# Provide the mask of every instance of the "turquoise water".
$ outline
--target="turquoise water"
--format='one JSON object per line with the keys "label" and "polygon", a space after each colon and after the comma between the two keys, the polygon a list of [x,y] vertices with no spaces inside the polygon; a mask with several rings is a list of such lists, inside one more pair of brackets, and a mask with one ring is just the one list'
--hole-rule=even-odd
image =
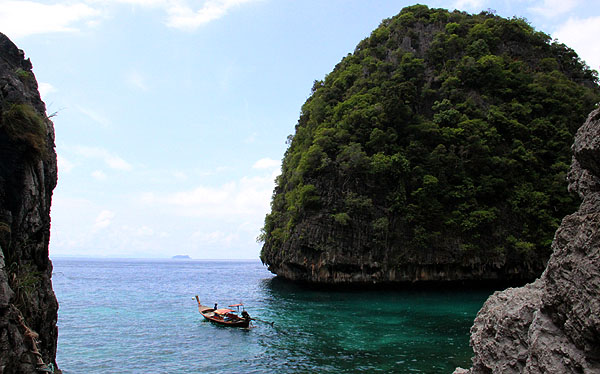
{"label": "turquoise water", "polygon": [[[253,373],[356,373],[365,372],[398,373],[450,373],[458,366],[469,366],[471,354],[468,344],[469,330],[476,313],[490,293],[485,291],[370,291],[354,292],[310,290],[275,278],[257,261],[92,260],[54,259],[53,286],[60,304],[58,325],[59,335],[57,362],[64,373]],[[273,326],[258,322],[249,330],[216,326],[204,321],[198,311],[194,295],[198,295],[204,304],[211,305],[216,301],[222,306],[242,302],[253,317],[275,322]]]}

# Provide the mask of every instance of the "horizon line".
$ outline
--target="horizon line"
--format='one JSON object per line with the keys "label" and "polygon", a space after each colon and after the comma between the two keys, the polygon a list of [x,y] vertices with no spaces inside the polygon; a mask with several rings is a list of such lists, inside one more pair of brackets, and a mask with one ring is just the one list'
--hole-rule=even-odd
{"label": "horizon line", "polygon": [[85,255],[54,255],[50,254],[49,256],[51,260],[54,259],[87,259],[110,260],[162,260],[185,261],[260,261],[260,258],[193,258],[192,257],[186,258],[173,258],[173,256],[169,257],[117,257]]}

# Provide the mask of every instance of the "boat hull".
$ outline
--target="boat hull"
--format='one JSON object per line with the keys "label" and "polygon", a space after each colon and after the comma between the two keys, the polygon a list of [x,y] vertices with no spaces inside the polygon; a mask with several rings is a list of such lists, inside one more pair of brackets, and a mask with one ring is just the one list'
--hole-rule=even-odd
{"label": "boat hull", "polygon": [[249,327],[250,320],[243,319],[233,320],[227,320],[205,314],[201,312],[201,313],[205,319],[216,324],[222,325],[223,326],[236,327],[240,327],[245,328]]}
{"label": "boat hull", "polygon": [[197,295],[196,299],[198,303],[198,308],[201,315],[207,320],[216,324],[224,326],[245,328],[249,327],[250,322],[250,318],[240,318],[239,316],[230,313],[222,314],[215,313],[215,309],[201,304]]}

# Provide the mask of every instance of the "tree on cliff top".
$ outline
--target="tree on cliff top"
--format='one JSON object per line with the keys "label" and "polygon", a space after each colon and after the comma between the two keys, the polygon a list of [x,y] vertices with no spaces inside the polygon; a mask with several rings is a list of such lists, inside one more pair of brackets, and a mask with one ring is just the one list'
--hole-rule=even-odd
{"label": "tree on cliff top", "polygon": [[[294,249],[294,239],[307,233],[302,223],[317,219],[321,225],[364,230],[369,239],[360,245],[363,251],[387,252],[389,258],[408,258],[415,262],[445,253],[458,260],[475,256],[497,267],[516,268],[532,277],[539,273],[549,255],[552,237],[562,217],[576,209],[576,198],[567,192],[565,179],[571,157],[570,148],[577,127],[600,98],[597,73],[589,69],[572,50],[531,27],[524,19],[507,19],[485,12],[476,15],[416,5],[403,9],[397,16],[385,20],[321,81],[315,81],[310,96],[304,105],[294,134],[285,155],[260,240],[264,241],[261,259],[268,264],[286,256],[282,248]],[[335,242],[317,249],[335,248]]]}

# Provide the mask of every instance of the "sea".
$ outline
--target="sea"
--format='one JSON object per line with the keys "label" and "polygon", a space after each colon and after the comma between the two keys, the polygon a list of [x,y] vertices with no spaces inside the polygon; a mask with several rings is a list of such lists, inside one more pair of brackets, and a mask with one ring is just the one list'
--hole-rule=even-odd
{"label": "sea", "polygon": [[[456,367],[469,367],[472,354],[469,344],[469,331],[478,310],[493,290],[367,290],[359,291],[314,289],[282,280],[272,274],[258,261],[135,260],[131,259],[75,259],[55,258],[53,262],[53,286],[60,306],[58,320],[59,333],[57,359],[58,366],[65,374],[86,373],[332,373],[452,373]],[[197,308],[196,294],[204,305],[219,303],[219,308],[240,302],[256,321],[247,329],[224,327],[204,321]]]}

